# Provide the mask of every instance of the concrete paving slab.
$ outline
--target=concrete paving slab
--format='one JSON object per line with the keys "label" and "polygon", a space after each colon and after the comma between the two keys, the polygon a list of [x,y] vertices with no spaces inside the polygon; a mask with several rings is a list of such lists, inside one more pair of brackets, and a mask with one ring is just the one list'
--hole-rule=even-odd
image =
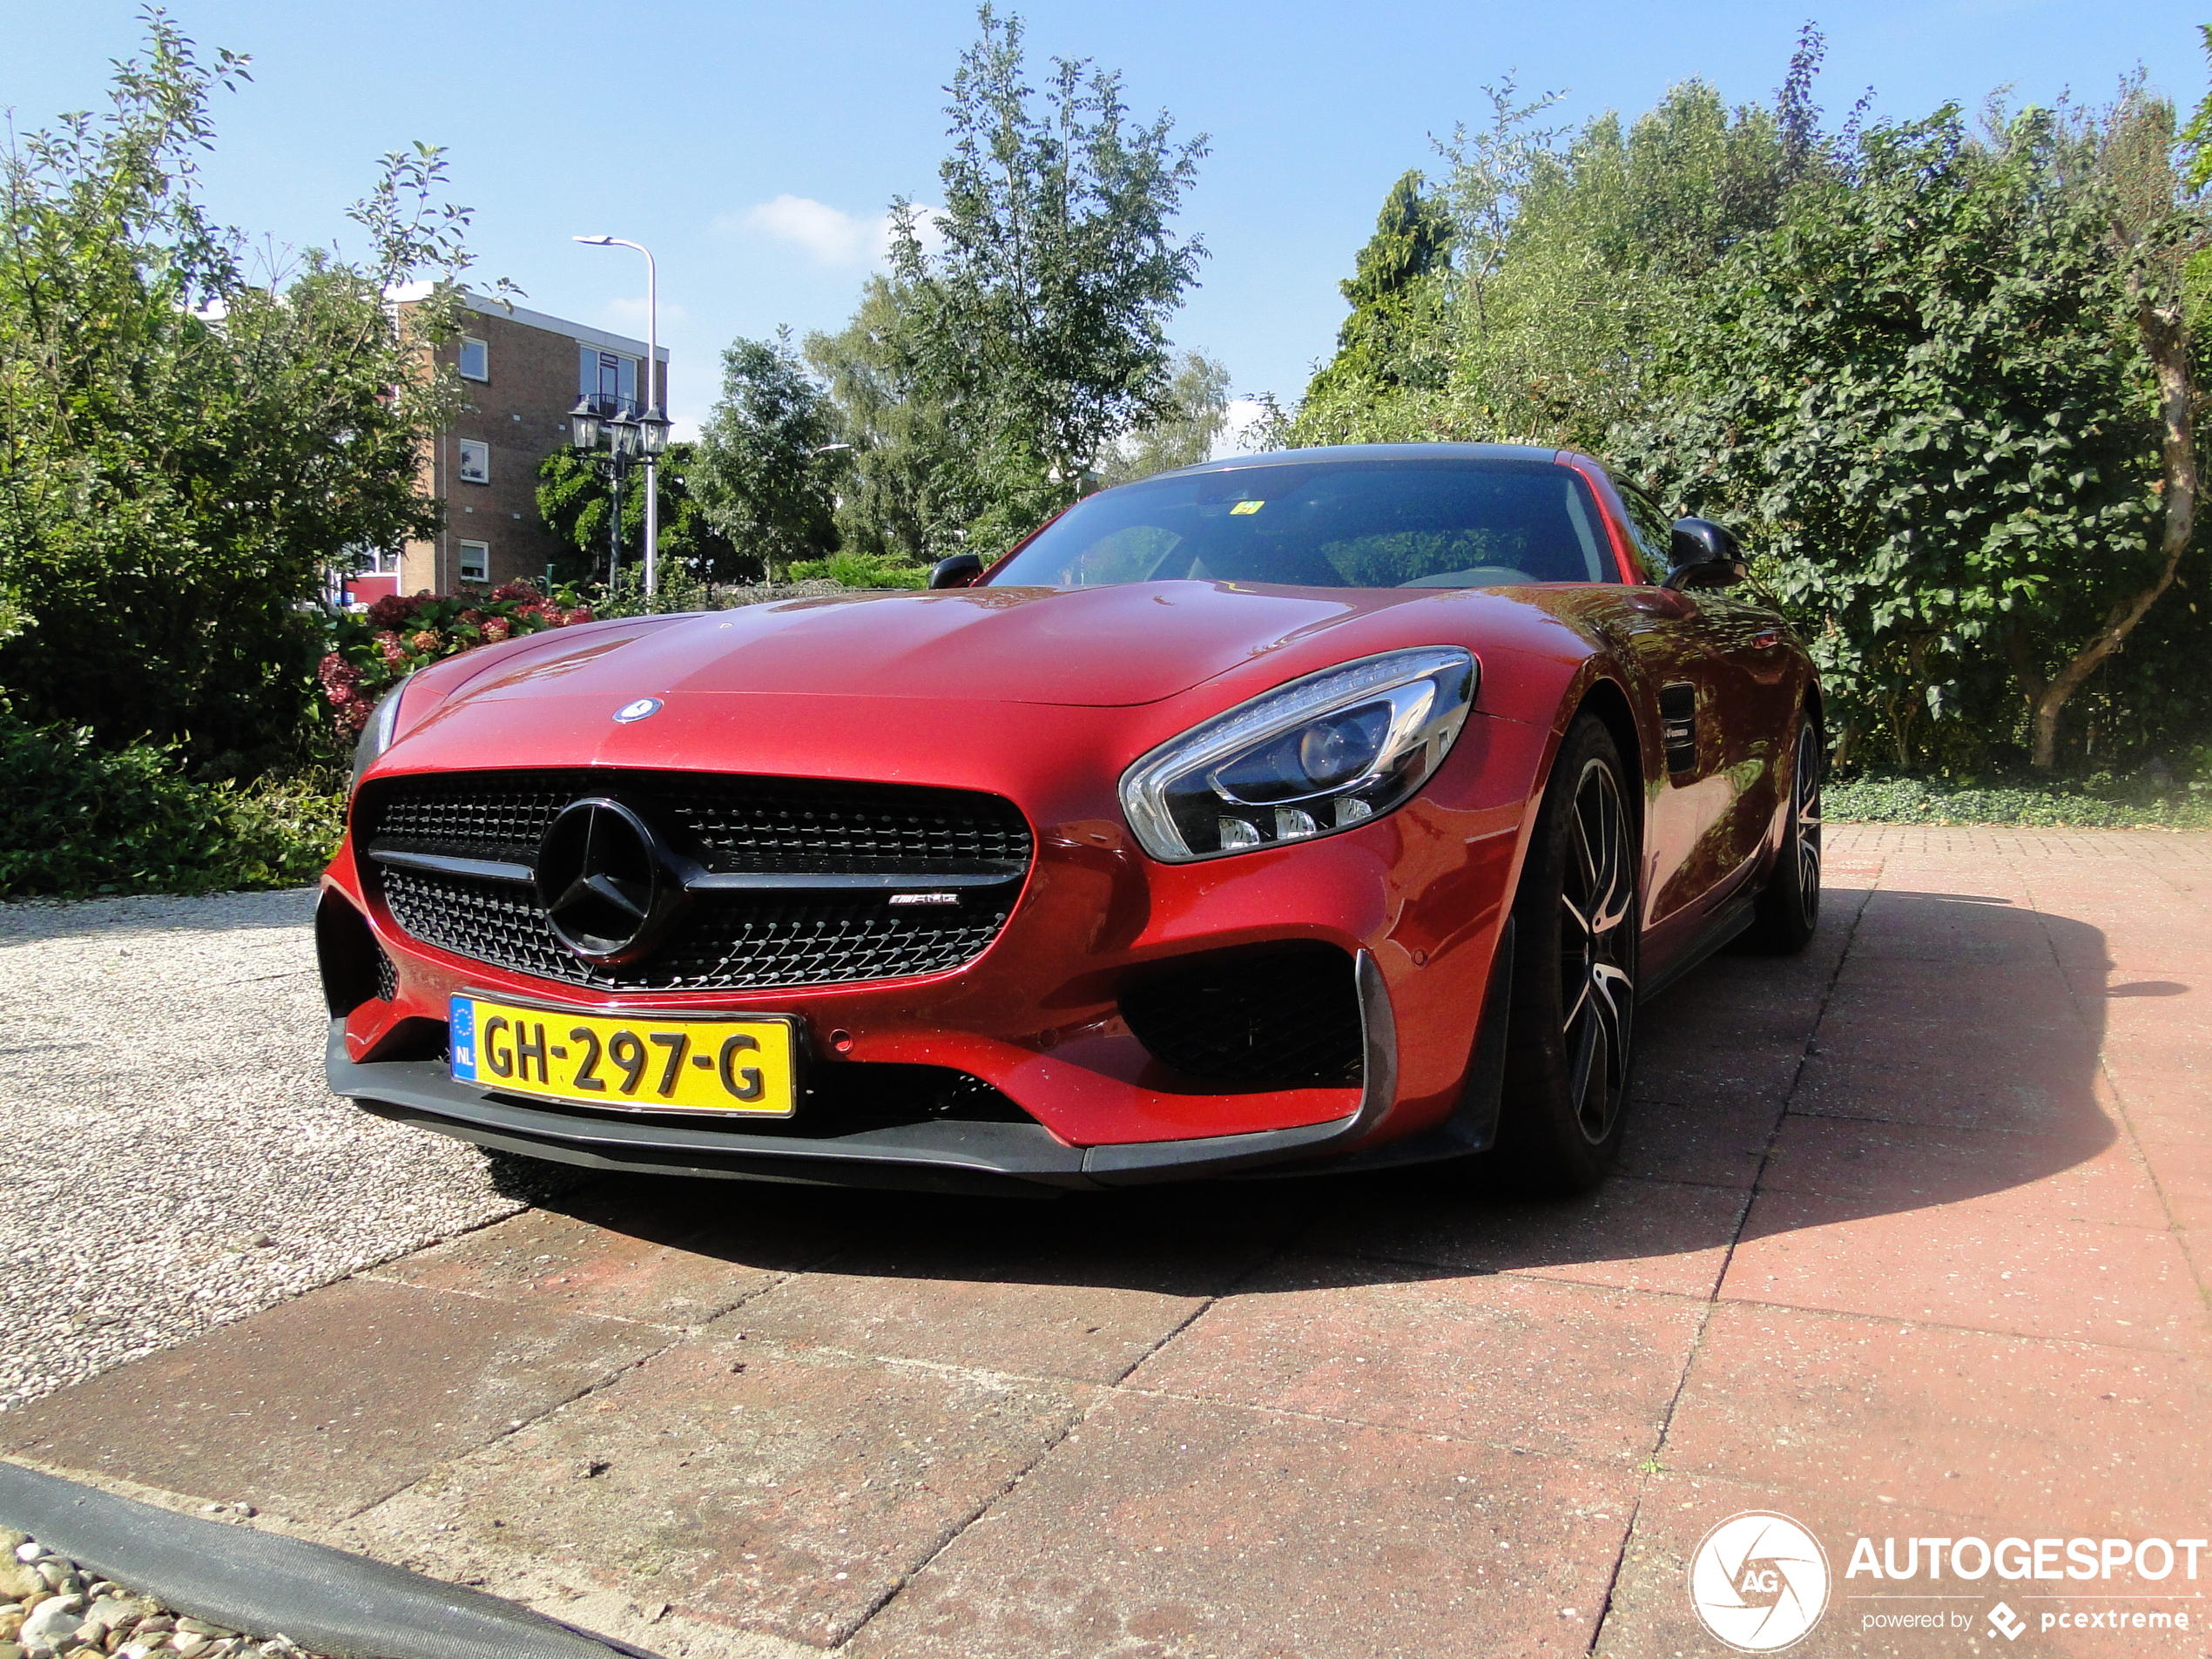
{"label": "concrete paving slab", "polygon": [[1516,1272],[1619,1288],[1695,1297],[1709,1296],[1716,1284],[1744,1209],[1744,1193],[1723,1188],[1616,1177],[1590,1193],[1556,1202],[1514,1203],[1419,1188],[1382,1189],[1351,1200],[1304,1236],[1306,1247],[1464,1273]]}
{"label": "concrete paving slab", "polygon": [[1086,1420],[1032,1474],[929,1565],[851,1644],[852,1659],[1068,1659],[1096,1655],[1267,1656],[1267,1659],[1336,1659],[1342,1655],[1576,1654],[1586,1652],[1627,1522],[1635,1475],[1359,1425],[1318,1421],[1205,1403],[1117,1395]]}
{"label": "concrete paving slab", "polygon": [[1946,1513],[2009,1518],[2007,1530],[2125,1531],[2130,1537],[2189,1535],[2205,1518],[2203,1470],[2178,1450],[2196,1441],[2212,1399],[2202,1366],[2185,1357],[1737,1304],[1716,1310],[1700,1342],[1667,1437],[1668,1467],[1760,1486],[1785,1513],[1797,1494],[1849,1498],[1871,1508],[1887,1501]]}
{"label": "concrete paving slab", "polygon": [[1081,1387],[781,1348],[767,1342],[703,1338],[658,1354],[610,1386],[438,1470],[346,1529],[354,1546],[446,1577],[497,1582],[510,1573],[553,1578],[574,1591],[612,1590],[642,1604],[666,1603],[691,1620],[828,1647],[840,1642],[951,1537],[1008,1488],[1075,1420],[1089,1397]]}
{"label": "concrete paving slab", "polygon": [[1703,1302],[1510,1276],[1408,1278],[1399,1267],[1341,1258],[1291,1255],[1249,1279],[1132,1373],[1128,1386],[1601,1461],[1635,1463],[1656,1447],[1687,1356],[1706,1315]]}
{"label": "concrete paving slab", "polygon": [[1975,1200],[2002,1207],[2155,1229],[2168,1225],[2167,1210],[2141,1157],[2112,1124],[2101,1122],[2092,1136],[2050,1136],[1869,1123],[1792,1114],[1783,1119],[1760,1184],[1763,1192],[1818,1194],[1890,1210],[1925,1208]]}
{"label": "concrete paving slab", "polygon": [[2173,1233],[2054,1213],[2000,1197],[1869,1214],[1863,1201],[1806,1193],[1763,1192],[1755,1198],[1720,1297],[1993,1332],[2169,1351],[2212,1350],[2212,1320]]}
{"label": "concrete paving slab", "polygon": [[[1790,1096],[1805,1060],[1804,1038],[1759,1047],[1700,1049],[1693,1035],[1679,1034],[1651,1042],[1637,1059],[1632,1086],[1639,1097],[1718,1105],[1737,1103],[1778,1107]],[[1809,1036],[1813,1022],[1808,1013],[1805,1032]],[[1645,1018],[1644,1025],[1657,1023],[1655,1018]],[[1654,1009],[1667,1007],[1663,998]]]}
{"label": "concrete paving slab", "polygon": [[1646,1097],[1634,1102],[1624,1129],[1620,1168],[1622,1174],[1649,1180],[1681,1182],[1746,1189],[1753,1185],[1784,1109],[1780,1101],[1737,1098],[1722,1096],[1677,1102]]}
{"label": "concrete paving slab", "polygon": [[863,1223],[826,1210],[819,1197],[789,1188],[618,1178],[597,1183],[533,1211],[377,1268],[371,1278],[672,1325],[700,1325],[832,1253],[863,1229]]}
{"label": "concrete paving slab", "polygon": [[669,1343],[670,1333],[643,1325],[395,1285],[348,1280],[0,1417],[0,1450],[59,1470],[118,1478],[213,1501],[246,1501],[302,1521],[335,1521],[419,1480],[443,1460],[458,1456],[591,1387]]}
{"label": "concrete paving slab", "polygon": [[832,1258],[817,1271],[787,1282],[745,1306],[734,1322],[746,1331],[796,1345],[819,1345],[1005,1372],[1109,1382],[1122,1377],[1258,1258],[1251,1249],[1225,1259],[1191,1260],[1182,1251],[1125,1244],[1109,1251],[1061,1249],[1046,1253],[934,1250],[926,1245],[849,1252]]}
{"label": "concrete paving slab", "polygon": [[2212,1143],[2183,1142],[2170,1143],[2143,1135],[2141,1138],[2141,1151],[2162,1200],[2177,1228],[2197,1230],[2212,1228]]}

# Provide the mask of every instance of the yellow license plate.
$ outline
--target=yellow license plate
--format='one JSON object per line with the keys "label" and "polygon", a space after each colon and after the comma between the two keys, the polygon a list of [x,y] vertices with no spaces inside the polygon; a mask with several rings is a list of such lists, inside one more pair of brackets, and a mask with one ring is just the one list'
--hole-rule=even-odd
{"label": "yellow license plate", "polygon": [[660,1019],[639,1014],[587,1015],[455,995],[450,1001],[451,1072],[455,1079],[484,1088],[583,1105],[624,1109],[789,1117],[795,1110],[795,1042],[792,1022],[777,1018],[711,1020]]}

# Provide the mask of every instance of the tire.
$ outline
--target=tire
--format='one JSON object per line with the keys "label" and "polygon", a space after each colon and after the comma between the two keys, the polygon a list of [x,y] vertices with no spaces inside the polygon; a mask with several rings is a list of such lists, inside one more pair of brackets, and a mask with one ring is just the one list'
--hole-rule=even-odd
{"label": "tire", "polygon": [[1521,1191],[1564,1195],[1588,1190],[1603,1177],[1617,1156],[1630,1083],[1641,914],[1638,885],[1642,860],[1635,803],[1616,745],[1601,720],[1585,713],[1570,726],[1548,781],[1513,908],[1517,941],[1495,1173],[1501,1184]]}
{"label": "tire", "polygon": [[1770,880],[1756,902],[1754,920],[1743,940],[1754,950],[1771,954],[1794,954],[1803,951],[1815,935],[1819,915],[1822,867],[1821,775],[1823,755],[1818,730],[1808,714],[1800,723],[1795,745],[1789,806],[1783,840]]}

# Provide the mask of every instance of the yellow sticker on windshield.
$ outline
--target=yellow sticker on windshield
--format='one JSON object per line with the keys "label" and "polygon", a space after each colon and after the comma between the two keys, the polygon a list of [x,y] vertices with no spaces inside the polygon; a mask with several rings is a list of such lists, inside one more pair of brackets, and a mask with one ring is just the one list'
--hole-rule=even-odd
{"label": "yellow sticker on windshield", "polygon": [[1232,516],[1248,516],[1258,512],[1265,504],[1264,501],[1257,500],[1247,500],[1236,502],[1231,509]]}

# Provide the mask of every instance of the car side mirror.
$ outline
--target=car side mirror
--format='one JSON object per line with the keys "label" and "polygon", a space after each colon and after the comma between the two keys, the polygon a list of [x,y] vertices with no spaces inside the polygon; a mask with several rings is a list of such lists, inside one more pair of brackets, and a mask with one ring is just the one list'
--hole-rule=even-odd
{"label": "car side mirror", "polygon": [[930,590],[961,589],[973,585],[983,573],[984,564],[979,555],[968,551],[948,556],[934,564],[929,573],[927,585]]}
{"label": "car side mirror", "polygon": [[1693,587],[1732,585],[1749,577],[1748,562],[1734,534],[1718,523],[1697,517],[1684,517],[1673,524],[1670,550],[1672,566],[1662,585],[1667,589],[1678,590]]}

